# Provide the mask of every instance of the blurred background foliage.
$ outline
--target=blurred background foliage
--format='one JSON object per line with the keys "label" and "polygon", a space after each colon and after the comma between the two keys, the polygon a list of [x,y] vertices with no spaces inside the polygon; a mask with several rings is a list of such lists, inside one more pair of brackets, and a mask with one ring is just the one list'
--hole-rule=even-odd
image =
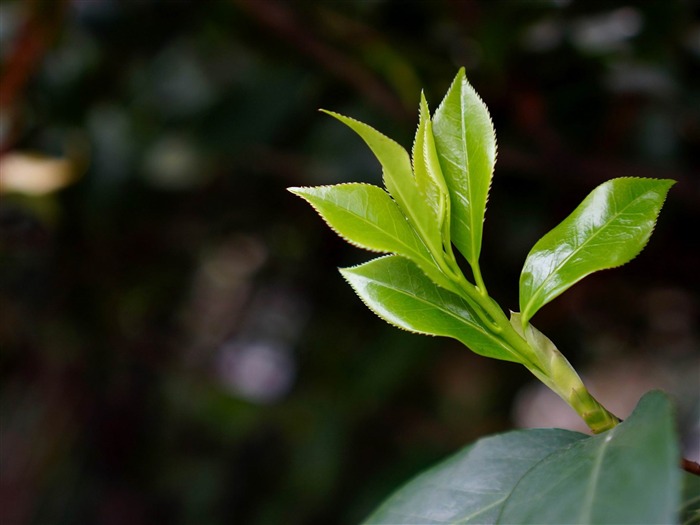
{"label": "blurred background foliage", "polygon": [[453,341],[413,336],[387,326],[368,312],[333,268],[367,260],[372,256],[343,243],[300,201],[283,190],[288,186],[358,181],[380,183],[380,171],[368,150],[349,130],[316,111],[320,106],[359,118],[410,147],[421,87],[435,108],[460,65],[491,110],[499,139],[499,156],[485,229],[484,273],[490,289],[506,308],[517,308],[517,274],[531,244],[566,215],[595,185],[615,176],[669,177],[677,180],[648,249],[628,267],[591,277],[542,311],[535,320],[585,374],[593,392],[624,417],[645,390],[661,387],[677,395],[687,456],[699,456],[698,208],[700,192],[700,7],[696,1],[590,2],[563,0],[425,1],[137,0],[32,0],[0,2],[0,346],[2,523],[199,524],[322,524],[358,522],[402,480],[481,435],[520,426],[581,427],[567,407],[535,385],[523,369],[474,356]]}

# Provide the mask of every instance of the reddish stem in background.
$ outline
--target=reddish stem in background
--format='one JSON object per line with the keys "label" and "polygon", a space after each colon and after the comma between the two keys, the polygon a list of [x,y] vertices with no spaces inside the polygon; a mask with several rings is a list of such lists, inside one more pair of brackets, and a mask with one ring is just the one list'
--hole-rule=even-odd
{"label": "reddish stem in background", "polygon": [[11,118],[10,127],[10,132],[6,141],[0,144],[0,157],[10,150],[17,138],[18,130],[17,119],[18,107],[21,103],[22,95],[26,86],[38,68],[46,52],[58,33],[62,23],[67,4],[67,0],[58,0],[50,10],[42,9],[37,2],[29,2],[28,12],[22,28],[18,31],[18,35],[13,44],[13,48],[8,58],[3,65],[0,77],[0,111],[8,112]]}
{"label": "reddish stem in background", "polygon": [[332,75],[351,86],[373,103],[398,120],[406,121],[409,117],[396,94],[380,81],[372,71],[363,66],[361,62],[343,53],[325,42],[300,20],[297,14],[288,4],[271,0],[233,0],[234,4],[249,15],[276,37],[292,45],[305,56],[311,58]]}
{"label": "reddish stem in background", "polygon": [[683,458],[681,461],[681,466],[683,470],[690,473],[695,475],[700,476],[700,464],[694,461]]}

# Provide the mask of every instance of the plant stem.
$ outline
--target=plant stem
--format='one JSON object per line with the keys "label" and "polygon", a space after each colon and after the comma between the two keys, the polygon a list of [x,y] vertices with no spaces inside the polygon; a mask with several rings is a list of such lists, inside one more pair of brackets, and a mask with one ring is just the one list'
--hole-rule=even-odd
{"label": "plant stem", "polygon": [[581,379],[569,362],[550,340],[528,323],[524,326],[520,323],[520,317],[517,313],[512,324],[499,305],[488,295],[478,264],[472,265],[476,286],[467,280],[459,268],[450,246],[446,253],[447,257],[440,266],[446,276],[462,291],[462,296],[472,307],[477,315],[518,359],[534,375],[573,408],[595,434],[611,429],[619,423],[620,419],[610,412],[594,398],[586,388]]}
{"label": "plant stem", "polygon": [[683,458],[682,457],[681,464],[682,469],[689,473],[693,474],[700,477],[700,464],[694,461]]}
{"label": "plant stem", "polygon": [[513,332],[523,330],[517,334],[520,341],[515,343],[522,346],[521,351],[526,351],[524,346],[528,347],[529,351],[535,353],[539,366],[531,367],[528,363],[524,363],[532,373],[574,409],[595,434],[611,429],[619,423],[620,419],[610,412],[591,395],[578,374],[566,358],[546,336],[529,324],[523,329],[520,323],[520,316],[515,313],[512,325]]}

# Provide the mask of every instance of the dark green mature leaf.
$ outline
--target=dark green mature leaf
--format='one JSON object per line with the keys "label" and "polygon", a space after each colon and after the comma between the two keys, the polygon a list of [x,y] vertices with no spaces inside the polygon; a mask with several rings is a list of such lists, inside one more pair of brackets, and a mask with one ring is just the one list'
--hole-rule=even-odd
{"label": "dark green mature leaf", "polygon": [[386,256],[352,268],[341,269],[342,274],[367,306],[384,320],[398,327],[421,334],[451,337],[460,341],[476,353],[498,359],[520,362],[519,358],[487,329],[468,303],[459,296],[439,287],[426,277],[414,263],[400,256]]}
{"label": "dark green mature leaf", "polygon": [[459,72],[433,117],[433,129],[437,153],[451,198],[451,229],[452,241],[473,268],[478,262],[481,249],[484,216],[496,157],[496,140],[494,128],[486,106],[466,79],[463,67]]}
{"label": "dark green mature leaf", "polygon": [[495,524],[563,524],[675,524],[680,501],[681,470],[677,467],[679,458],[670,402],[662,392],[652,392],[644,396],[630,418],[608,432],[591,437],[579,433],[556,429],[535,429],[518,431],[484,438],[413,480],[395,493],[367,520],[367,524]]}
{"label": "dark green mature leaf", "polygon": [[430,205],[426,202],[424,194],[420,191],[413,173],[409,155],[403,147],[371,127],[354,119],[324,110],[324,112],[334,117],[352,129],[365,141],[377,158],[383,169],[383,177],[386,188],[434,255],[442,255],[442,234],[439,221]]}
{"label": "dark green mature leaf", "polygon": [[680,502],[681,472],[679,466],[679,454],[670,401],[663,393],[656,391],[645,395],[629,418],[611,430],[587,439],[579,441],[549,456],[524,475],[504,504],[498,523],[508,524],[523,523],[554,524],[569,523],[584,524],[668,524],[675,523]]}
{"label": "dark green mature leaf", "polygon": [[365,249],[385,253],[394,253],[405,256],[413,261],[435,282],[448,289],[454,288],[454,284],[444,276],[433,262],[429,251],[408,222],[396,203],[383,189],[373,185],[357,183],[349,183],[330,186],[322,186],[302,188],[289,188],[290,191],[308,201],[334,231],[350,243]]}
{"label": "dark green mature leaf", "polygon": [[395,493],[367,519],[366,524],[491,524],[495,523],[504,502],[518,482],[526,472],[545,457],[572,444],[586,439],[585,434],[559,429],[533,429],[515,431],[484,438],[466,447],[458,453],[414,479]]}
{"label": "dark green mature leaf", "polygon": [[683,493],[680,514],[680,523],[684,525],[700,525],[700,476],[684,472],[683,475]]}
{"label": "dark green mature leaf", "polygon": [[613,268],[629,262],[644,248],[651,234],[667,193],[675,181],[669,180],[630,178],[617,178],[609,181],[599,186],[589,194],[573,213],[536,243],[526,259],[520,280],[520,306],[523,324],[527,323],[539,309],[584,277],[598,270]]}

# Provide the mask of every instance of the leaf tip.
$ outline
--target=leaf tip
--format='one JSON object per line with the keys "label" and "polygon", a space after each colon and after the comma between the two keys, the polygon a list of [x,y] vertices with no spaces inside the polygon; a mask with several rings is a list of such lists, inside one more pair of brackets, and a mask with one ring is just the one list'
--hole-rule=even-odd
{"label": "leaf tip", "polygon": [[286,188],[286,190],[294,195],[295,195],[303,199],[306,199],[307,195],[312,188],[310,187],[290,187]]}

